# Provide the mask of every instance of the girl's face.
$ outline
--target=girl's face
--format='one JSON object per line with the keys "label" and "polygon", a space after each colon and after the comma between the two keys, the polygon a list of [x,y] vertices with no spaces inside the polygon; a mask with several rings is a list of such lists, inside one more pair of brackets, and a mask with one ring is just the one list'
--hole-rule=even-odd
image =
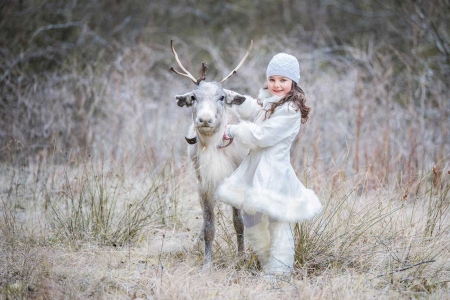
{"label": "girl's face", "polygon": [[268,82],[268,89],[271,94],[277,96],[282,97],[284,96],[291,91],[292,87],[292,80],[287,78],[283,76],[275,75],[269,77]]}

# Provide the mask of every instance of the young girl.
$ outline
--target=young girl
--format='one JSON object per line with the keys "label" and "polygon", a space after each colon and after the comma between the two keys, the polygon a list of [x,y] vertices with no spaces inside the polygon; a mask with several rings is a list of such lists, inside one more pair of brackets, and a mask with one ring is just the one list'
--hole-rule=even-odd
{"label": "young girl", "polygon": [[227,125],[224,135],[225,139],[235,138],[250,148],[250,152],[235,172],[223,182],[216,192],[216,198],[244,211],[244,224],[246,237],[258,257],[265,274],[288,274],[293,270],[294,258],[294,226],[296,222],[311,218],[321,211],[322,206],[314,192],[306,188],[298,179],[290,163],[290,147],[300,128],[300,124],[307,121],[310,109],[305,103],[306,99],[303,91],[297,84],[300,78],[299,63],[295,57],[284,53],[279,53],[273,57],[267,68],[267,87],[261,89],[257,100],[249,96],[243,96],[231,91],[227,91],[227,102],[239,95],[246,99],[242,105],[236,106],[236,110],[244,121],[236,125]]}

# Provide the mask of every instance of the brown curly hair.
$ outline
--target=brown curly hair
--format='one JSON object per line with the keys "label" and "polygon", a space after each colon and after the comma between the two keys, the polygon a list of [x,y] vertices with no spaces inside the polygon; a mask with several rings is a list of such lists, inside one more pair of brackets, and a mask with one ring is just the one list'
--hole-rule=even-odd
{"label": "brown curly hair", "polygon": [[[306,105],[306,97],[304,92],[300,86],[295,82],[293,80],[291,91],[278,102],[272,103],[270,109],[266,110],[265,119],[268,119],[274,112],[276,108],[282,105],[287,102],[292,102],[295,107],[295,110],[301,112],[301,123],[303,124],[308,121],[308,116],[312,108]],[[258,98],[258,104],[262,106],[262,102]],[[267,84],[263,89],[268,89]]]}

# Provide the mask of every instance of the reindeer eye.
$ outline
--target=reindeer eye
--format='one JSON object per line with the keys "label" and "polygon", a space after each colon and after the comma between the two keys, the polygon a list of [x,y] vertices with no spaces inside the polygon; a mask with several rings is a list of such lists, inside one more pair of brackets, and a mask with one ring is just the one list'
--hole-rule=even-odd
{"label": "reindeer eye", "polygon": [[191,95],[191,100],[193,101],[197,100],[196,99],[195,95]]}
{"label": "reindeer eye", "polygon": [[225,96],[221,95],[223,96],[220,96],[219,100],[222,101],[225,99]]}

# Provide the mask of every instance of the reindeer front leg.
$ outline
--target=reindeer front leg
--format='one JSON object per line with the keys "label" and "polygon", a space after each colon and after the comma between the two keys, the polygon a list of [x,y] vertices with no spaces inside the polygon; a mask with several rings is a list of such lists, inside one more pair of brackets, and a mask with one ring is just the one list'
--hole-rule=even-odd
{"label": "reindeer front leg", "polygon": [[214,209],[215,205],[213,198],[206,193],[201,193],[201,201],[203,213],[203,223],[205,247],[204,258],[204,264],[203,269],[207,268],[211,266],[212,258],[212,244],[214,239],[215,233],[215,220]]}
{"label": "reindeer front leg", "polygon": [[240,210],[234,207],[233,208],[233,222],[237,237],[238,255],[242,255],[244,252],[244,227],[242,215]]}

